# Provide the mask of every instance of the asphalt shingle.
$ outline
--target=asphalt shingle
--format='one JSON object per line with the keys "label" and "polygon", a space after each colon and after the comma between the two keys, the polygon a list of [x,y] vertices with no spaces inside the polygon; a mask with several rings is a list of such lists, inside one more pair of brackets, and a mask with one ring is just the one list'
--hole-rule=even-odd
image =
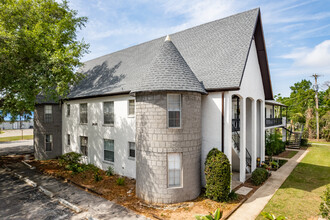
{"label": "asphalt shingle", "polygon": [[[239,88],[247,57],[259,13],[259,9],[254,9],[241,13],[201,25],[179,32],[170,35],[172,41],[188,66],[197,78],[204,86],[205,90]],[[86,76],[78,85],[73,88],[68,98],[76,98],[101,95],[114,94],[135,91],[139,88],[140,80],[150,69],[156,67],[151,67],[153,61],[158,54],[164,42],[165,36],[163,37],[103,56],[86,62],[84,66],[81,70]],[[144,88],[147,90],[151,88]]]}

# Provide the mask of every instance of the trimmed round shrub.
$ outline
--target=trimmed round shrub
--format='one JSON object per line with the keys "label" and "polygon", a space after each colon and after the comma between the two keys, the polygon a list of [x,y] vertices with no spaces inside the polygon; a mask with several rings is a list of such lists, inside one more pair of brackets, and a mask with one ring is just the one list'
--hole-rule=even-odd
{"label": "trimmed round shrub", "polygon": [[205,193],[206,197],[215,201],[228,201],[228,196],[230,192],[231,180],[231,170],[230,163],[226,155],[222,152],[215,148],[213,148],[208,154],[205,163],[205,168],[204,173],[205,171],[206,185],[206,189]]}
{"label": "trimmed round shrub", "polygon": [[266,169],[262,168],[256,168],[252,173],[252,177],[251,179],[254,185],[260,185],[267,180],[268,176],[268,171]]}

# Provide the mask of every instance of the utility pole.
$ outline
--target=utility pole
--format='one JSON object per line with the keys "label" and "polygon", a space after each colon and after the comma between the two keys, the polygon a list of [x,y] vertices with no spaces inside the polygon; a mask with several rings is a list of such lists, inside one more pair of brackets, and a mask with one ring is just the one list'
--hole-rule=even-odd
{"label": "utility pole", "polygon": [[315,96],[316,108],[316,118],[317,134],[317,139],[319,142],[319,121],[318,106],[318,89],[317,78],[321,75],[315,74],[311,76],[315,78],[315,85],[313,87],[315,88],[313,88],[315,92]]}

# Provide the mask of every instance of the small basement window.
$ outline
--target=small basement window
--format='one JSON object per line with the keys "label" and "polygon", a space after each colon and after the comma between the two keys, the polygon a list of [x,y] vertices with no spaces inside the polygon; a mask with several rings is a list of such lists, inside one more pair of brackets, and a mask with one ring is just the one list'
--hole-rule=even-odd
{"label": "small basement window", "polygon": [[65,105],[67,106],[67,108],[66,111],[67,109],[66,114],[68,118],[70,115],[70,104]]}

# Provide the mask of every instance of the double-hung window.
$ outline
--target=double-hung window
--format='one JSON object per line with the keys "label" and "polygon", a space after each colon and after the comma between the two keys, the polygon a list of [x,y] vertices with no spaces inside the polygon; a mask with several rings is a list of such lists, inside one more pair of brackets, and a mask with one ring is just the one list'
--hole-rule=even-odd
{"label": "double-hung window", "polygon": [[103,105],[104,120],[104,124],[109,125],[114,125],[114,102],[112,101],[108,102],[104,102]]}
{"label": "double-hung window", "polygon": [[182,153],[169,153],[168,156],[168,187],[180,187],[182,186],[181,182],[182,178]]}
{"label": "double-hung window", "polygon": [[104,139],[104,159],[105,161],[114,162],[114,140],[106,139]]}
{"label": "double-hung window", "polygon": [[131,158],[135,158],[135,142],[129,142],[129,157]]}
{"label": "double-hung window", "polygon": [[128,103],[128,115],[130,116],[134,116],[135,112],[135,100],[129,100]]}
{"label": "double-hung window", "polygon": [[168,127],[171,128],[180,128],[181,126],[181,95],[179,94],[168,94],[167,97],[167,101],[168,119]]}
{"label": "double-hung window", "polygon": [[70,115],[70,104],[67,104],[66,106],[67,108],[66,107],[67,112],[66,110],[66,116],[69,117]]}
{"label": "double-hung window", "polygon": [[80,148],[82,155],[87,156],[88,156],[88,137],[82,136],[80,136]]}
{"label": "double-hung window", "polygon": [[45,105],[44,110],[44,116],[45,122],[52,122],[53,118],[52,120],[52,105]]}
{"label": "double-hung window", "polygon": [[45,137],[45,146],[46,144],[45,148],[47,148],[44,150],[48,151],[52,151],[53,140],[52,135],[48,134],[46,134]]}
{"label": "double-hung window", "polygon": [[80,123],[83,124],[87,124],[88,122],[88,114],[87,103],[81,103],[80,106]]}

